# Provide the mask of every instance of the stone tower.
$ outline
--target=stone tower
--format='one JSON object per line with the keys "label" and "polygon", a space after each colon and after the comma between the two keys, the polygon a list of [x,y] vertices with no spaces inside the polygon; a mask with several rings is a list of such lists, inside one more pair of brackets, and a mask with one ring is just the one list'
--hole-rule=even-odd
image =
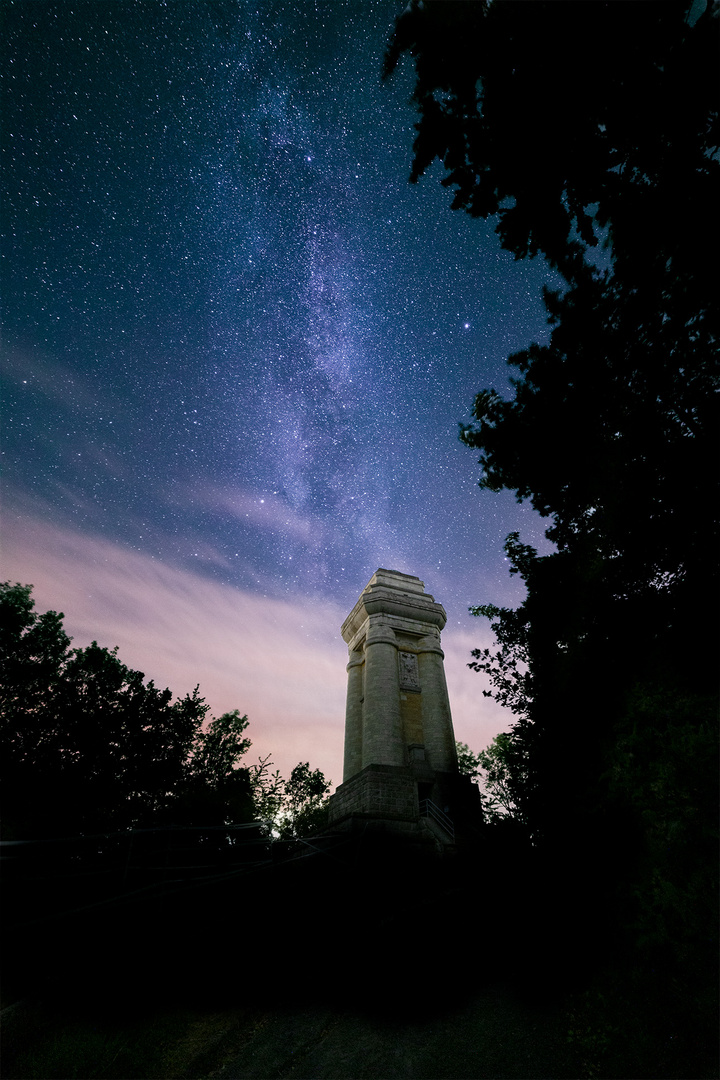
{"label": "stone tower", "polygon": [[458,773],[454,734],[446,686],[440,636],[447,619],[443,607],[424,591],[424,584],[418,577],[378,568],[341,628],[349,652],[343,781],[331,799],[330,828],[374,827],[411,836],[432,833],[437,843],[453,846],[460,832],[481,822],[478,788]]}

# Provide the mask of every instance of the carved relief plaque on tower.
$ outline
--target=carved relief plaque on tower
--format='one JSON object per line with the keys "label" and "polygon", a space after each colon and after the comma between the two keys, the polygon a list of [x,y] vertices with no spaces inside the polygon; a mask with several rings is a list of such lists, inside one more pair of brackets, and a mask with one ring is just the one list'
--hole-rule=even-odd
{"label": "carved relief plaque on tower", "polygon": [[399,662],[400,686],[400,690],[421,691],[419,678],[418,661],[417,655],[413,653],[403,651],[399,651],[398,656]]}

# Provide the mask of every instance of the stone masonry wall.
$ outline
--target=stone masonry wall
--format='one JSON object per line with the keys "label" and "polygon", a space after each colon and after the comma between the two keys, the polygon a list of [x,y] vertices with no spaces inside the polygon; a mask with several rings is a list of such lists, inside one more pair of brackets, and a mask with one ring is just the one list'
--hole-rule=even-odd
{"label": "stone masonry wall", "polygon": [[350,780],[340,785],[332,797],[330,807],[330,825],[352,814],[373,816],[414,822],[418,816],[417,789],[415,781],[408,769],[393,766],[369,765]]}

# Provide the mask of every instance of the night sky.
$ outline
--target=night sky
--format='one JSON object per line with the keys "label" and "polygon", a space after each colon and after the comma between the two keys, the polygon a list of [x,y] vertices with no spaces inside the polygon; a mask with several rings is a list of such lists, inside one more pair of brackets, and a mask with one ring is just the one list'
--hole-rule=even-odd
{"label": "night sky", "polygon": [[467,615],[468,604],[518,602],[521,585],[509,575],[501,544],[509,531],[543,546],[543,522],[511,496],[479,491],[476,453],[458,443],[457,422],[468,422],[474,393],[489,385],[509,394],[507,355],[547,336],[541,285],[554,282],[543,262],[518,262],[500,249],[492,225],[451,210],[438,163],[416,186],[408,183],[413,143],[412,66],[408,57],[389,84],[380,83],[383,50],[402,1],[176,2],[5,0],[2,6],[2,317],[3,429],[2,578],[34,584],[37,608],[63,610],[75,644],[120,645],[120,659],[182,695],[197,683],[216,714],[236,707],[249,714],[254,756],[269,751],[285,773],[301,759],[341,782],[346,650],[338,628],[378,566],[417,574],[449,614],[443,641],[457,736],[478,750],[513,719],[480,694],[484,682],[466,668],[472,646],[490,643],[486,624]]}

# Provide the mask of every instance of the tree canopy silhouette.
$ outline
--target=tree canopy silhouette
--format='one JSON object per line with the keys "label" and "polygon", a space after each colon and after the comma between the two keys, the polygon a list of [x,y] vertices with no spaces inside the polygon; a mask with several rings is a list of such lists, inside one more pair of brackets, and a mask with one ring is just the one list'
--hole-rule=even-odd
{"label": "tree canopy silhouette", "polygon": [[417,77],[414,95],[420,115],[411,180],[416,180],[436,157],[446,166],[442,183],[454,189],[453,205],[477,217],[495,215],[500,242],[518,257],[540,253],[567,279],[568,290],[545,295],[552,335],[549,347],[534,345],[509,359],[517,370],[512,401],[490,388],[476,395],[473,423],[463,427],[462,440],[481,451],[481,485],[495,492],[507,487],[552,521],[547,534],[563,550],[584,544],[613,571],[613,589],[618,595],[650,581],[663,588],[706,576],[719,538],[712,492],[716,475],[718,302],[712,274],[707,272],[707,239],[719,237],[717,25],[708,8],[692,23],[689,4],[516,4],[432,1],[411,5],[400,18],[385,61],[388,75],[406,48],[416,57]]}
{"label": "tree canopy silhouette", "polygon": [[516,711],[514,790],[534,842],[563,873],[597,914],[622,911],[640,939],[700,967],[712,921],[716,784],[715,735],[717,628],[708,618],[708,597],[717,604],[719,535],[717,505],[718,299],[707,255],[717,247],[719,217],[718,22],[708,5],[656,3],[450,2],[411,3],[398,20],[384,63],[387,77],[407,50],[416,63],[415,101],[419,112],[412,182],[439,157],[455,207],[474,217],[493,217],[501,244],[518,258],[542,255],[565,280],[564,290],[544,293],[552,337],[510,357],[512,396],[489,387],[476,395],[472,423],[460,426],[462,441],[480,451],[481,488],[513,491],[546,518],[556,553],[542,558],[515,533],[506,542],[511,568],[527,585],[527,600],[515,611],[483,605],[471,610],[492,620],[500,648],[476,652],[473,666],[489,674],[495,696]]}
{"label": "tree canopy silhouette", "polygon": [[173,702],[170,689],[160,690],[140,672],[127,668],[113,651],[93,643],[85,649],[73,649],[62,624],[63,613],[35,613],[31,585],[0,584],[0,793],[4,838],[50,837],[166,824],[212,826],[263,819],[269,835],[298,836],[323,825],[330,782],[306,763],[299,763],[285,782],[278,772],[270,774],[268,757],[255,766],[244,763],[252,742],[247,736],[248,719],[236,710],[208,719],[208,707],[197,689]]}
{"label": "tree canopy silhouette", "polygon": [[187,762],[208,710],[197,690],[173,703],[170,690],[161,690],[121,663],[116,654],[93,643],[85,649],[73,649],[62,625],[62,613],[35,613],[31,587],[6,583],[0,589],[0,758],[3,822],[22,837],[107,828],[115,830],[163,818],[187,773]]}

